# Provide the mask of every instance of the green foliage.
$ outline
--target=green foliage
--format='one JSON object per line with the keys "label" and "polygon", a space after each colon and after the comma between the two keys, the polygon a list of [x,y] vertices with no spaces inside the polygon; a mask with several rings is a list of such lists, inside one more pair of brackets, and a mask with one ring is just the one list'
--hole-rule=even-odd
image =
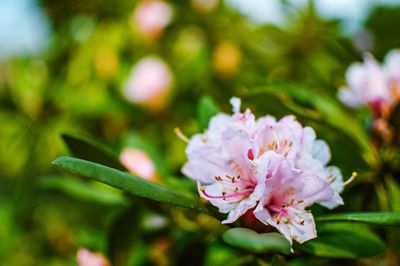
{"label": "green foliage", "polygon": [[120,193],[120,191],[96,185],[97,184],[82,181],[72,177],[46,176],[41,178],[40,182],[41,186],[45,189],[57,190],[62,192],[66,194],[79,200],[102,204],[106,205],[117,206],[125,206],[129,205],[129,200]]}
{"label": "green foliage", "polygon": [[302,245],[296,245],[297,248],[303,251],[317,256],[331,258],[351,258],[370,257],[378,255],[384,252],[386,245],[379,237],[379,236],[365,226],[357,225],[356,230],[352,224],[348,223],[328,223],[324,224],[320,224],[317,228],[318,232],[318,238],[308,241]]}
{"label": "green foliage", "polygon": [[281,234],[275,233],[264,233],[260,234],[250,229],[246,228],[239,228],[231,228],[223,234],[223,240],[227,243],[235,247],[241,248],[251,252],[259,253],[274,252],[279,252],[285,254],[289,254],[291,247],[289,242]]}
{"label": "green foliage", "polygon": [[95,162],[119,169],[124,169],[117,159],[117,155],[110,150],[106,147],[88,137],[81,136],[83,135],[63,133],[62,137],[65,143],[67,144],[68,148],[72,154],[79,158]]}
{"label": "green foliage", "polygon": [[214,101],[209,97],[203,96],[200,100],[197,107],[197,112],[199,127],[199,131],[201,132],[208,127],[209,121],[211,117],[215,115],[220,111],[218,107]]}
{"label": "green foliage", "polygon": [[380,212],[376,213],[370,212],[365,213],[348,213],[330,214],[316,217],[317,221],[323,222],[328,221],[348,221],[364,223],[379,225],[389,225],[389,226],[393,225],[400,226],[400,212]]}

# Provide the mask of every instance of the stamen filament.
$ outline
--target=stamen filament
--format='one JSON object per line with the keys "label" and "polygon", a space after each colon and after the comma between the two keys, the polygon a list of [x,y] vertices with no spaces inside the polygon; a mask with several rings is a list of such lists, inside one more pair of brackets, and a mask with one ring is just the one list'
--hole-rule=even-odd
{"label": "stamen filament", "polygon": [[201,185],[200,190],[206,197],[216,199],[222,199],[233,198],[242,196],[246,196],[251,193],[254,189],[252,188],[245,189],[239,192],[228,194],[224,194],[220,196],[214,196],[209,194],[205,191],[205,187]]}
{"label": "stamen filament", "polygon": [[189,143],[189,139],[181,132],[180,128],[176,127],[174,130],[175,134],[183,141],[187,143]]}

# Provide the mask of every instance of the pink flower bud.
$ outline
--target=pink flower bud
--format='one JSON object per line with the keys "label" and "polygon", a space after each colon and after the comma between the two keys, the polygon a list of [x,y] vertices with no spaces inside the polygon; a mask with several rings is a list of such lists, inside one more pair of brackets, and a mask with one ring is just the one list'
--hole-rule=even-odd
{"label": "pink flower bud", "polygon": [[140,2],[135,11],[133,15],[132,22],[132,26],[138,30],[142,35],[150,39],[154,39],[160,36],[163,32],[165,27],[170,23],[172,19],[173,11],[170,5],[164,2],[156,0],[145,0]]}
{"label": "pink flower bud", "polygon": [[77,255],[77,261],[79,265],[80,266],[110,266],[109,262],[107,260],[104,256],[99,253],[95,253],[83,248],[82,248],[78,250]]}
{"label": "pink flower bud", "polygon": [[150,56],[142,59],[135,65],[127,82],[126,81],[124,92],[128,100],[132,102],[143,106],[153,111],[160,111],[167,105],[170,92],[173,82],[173,76],[167,65],[160,59],[154,56]]}
{"label": "pink flower bud", "polygon": [[133,174],[148,180],[155,181],[156,177],[156,168],[153,162],[145,152],[141,150],[132,148],[126,148],[121,153],[119,158],[122,165],[124,166]]}

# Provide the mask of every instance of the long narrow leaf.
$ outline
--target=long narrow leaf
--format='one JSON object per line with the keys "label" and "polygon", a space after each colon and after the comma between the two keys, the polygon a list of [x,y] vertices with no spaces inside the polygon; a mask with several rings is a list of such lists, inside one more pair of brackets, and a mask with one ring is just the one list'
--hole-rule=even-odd
{"label": "long narrow leaf", "polygon": [[190,199],[172,190],[167,188],[132,175],[128,173],[99,164],[71,157],[59,157],[53,161],[53,164],[70,171],[73,173],[88,177],[98,181],[131,193],[138,196],[149,199],[174,205],[208,214],[215,217],[219,214],[208,206],[196,200]]}
{"label": "long narrow leaf", "polygon": [[317,217],[315,218],[319,222],[343,221],[358,222],[379,225],[391,225],[400,226],[400,212],[365,212],[361,213],[350,213],[330,214]]}

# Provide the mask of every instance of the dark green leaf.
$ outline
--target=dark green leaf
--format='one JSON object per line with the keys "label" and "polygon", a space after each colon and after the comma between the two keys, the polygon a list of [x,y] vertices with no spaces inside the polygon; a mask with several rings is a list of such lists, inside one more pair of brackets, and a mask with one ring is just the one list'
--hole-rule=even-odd
{"label": "dark green leaf", "polygon": [[113,152],[102,144],[98,143],[87,137],[81,135],[75,134],[71,134],[63,133],[62,137],[64,141],[67,145],[71,153],[75,156],[82,159],[91,161],[99,163],[117,169],[124,170],[125,168],[120,164],[118,160],[118,156]]}
{"label": "dark green leaf", "polygon": [[322,257],[335,258],[355,258],[375,256],[381,254],[385,249],[385,243],[373,232],[365,226],[359,225],[355,228],[353,224],[349,223],[327,223],[318,225],[317,228],[318,235],[315,239],[308,241],[303,244],[296,244],[295,248],[314,255]]}
{"label": "dark green leaf", "polygon": [[385,179],[387,186],[389,194],[387,195],[390,203],[390,207],[392,211],[399,212],[400,214],[400,188],[397,182],[391,177],[387,176]]}
{"label": "dark green leaf", "polygon": [[258,253],[271,252],[280,252],[286,254],[290,253],[290,243],[281,235],[277,233],[264,233],[260,234],[250,229],[246,228],[233,228],[226,231],[223,235],[223,240],[227,243],[233,246],[237,247],[242,248],[249,251]]}
{"label": "dark green leaf", "polygon": [[210,121],[211,117],[218,113],[220,111],[217,104],[209,97],[205,96],[200,99],[197,110],[199,127],[199,130],[202,131],[208,127],[209,119]]}
{"label": "dark green leaf", "polygon": [[400,226],[400,212],[365,212],[363,213],[346,213],[332,214],[324,215],[316,217],[316,221],[320,222],[341,221],[347,221],[365,223],[380,225],[393,225]]}
{"label": "dark green leaf", "polygon": [[125,205],[129,204],[129,200],[123,196],[118,190],[113,191],[106,188],[102,188],[93,184],[79,180],[73,177],[68,177],[50,176],[48,177],[43,177],[40,181],[42,187],[48,189],[56,189],[65,193],[68,195],[81,200],[93,202],[108,205]]}
{"label": "dark green leaf", "polygon": [[139,225],[142,212],[140,206],[136,204],[130,208],[125,210],[112,222],[107,243],[108,243],[108,251],[110,260],[113,266],[118,266],[128,265],[131,258],[132,252],[139,241],[140,237],[140,227]]}
{"label": "dark green leaf", "polygon": [[282,264],[278,256],[279,255],[275,255],[273,259],[271,264],[273,264],[270,266],[282,266]]}
{"label": "dark green leaf", "polygon": [[127,173],[95,163],[71,157],[60,157],[53,161],[55,165],[70,171],[73,173],[92,178],[98,181],[131,193],[141,197],[190,209],[205,213],[216,217],[219,213],[215,211],[212,207],[203,204],[197,200],[190,199],[174,191],[167,188]]}

